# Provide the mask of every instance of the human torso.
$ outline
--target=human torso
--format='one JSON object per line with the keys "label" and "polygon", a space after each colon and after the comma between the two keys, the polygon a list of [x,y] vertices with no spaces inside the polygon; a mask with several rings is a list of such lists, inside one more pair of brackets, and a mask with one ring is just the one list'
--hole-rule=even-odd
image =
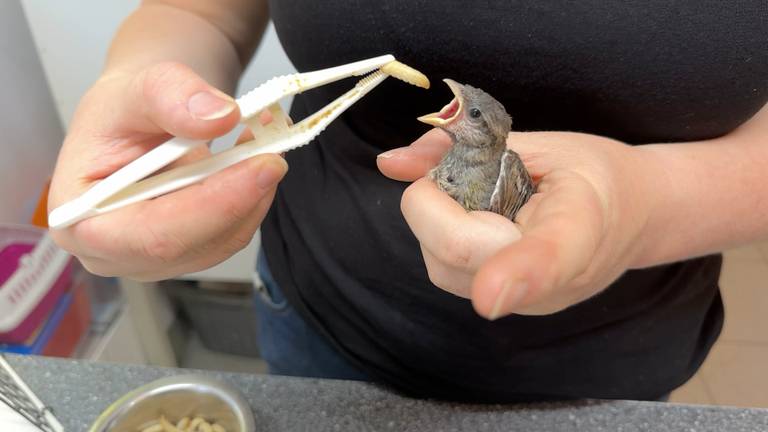
{"label": "human torso", "polygon": [[[313,144],[286,154],[290,168],[263,228],[264,247],[276,278],[292,304],[349,359],[379,380],[415,394],[459,399],[500,401],[563,397],[655,397],[681,383],[696,369],[720,329],[722,311],[717,286],[719,262],[718,256],[628,273],[600,295],[560,313],[545,317],[512,316],[491,323],[476,316],[469,302],[442,291],[429,282],[418,244],[400,214],[399,203],[405,184],[384,178],[377,170],[375,160],[380,151],[406,145],[428,129],[414,119],[443,105],[452,95],[439,85],[427,92],[389,79],[330,126]],[[294,65],[302,72],[388,53],[426,73],[434,81],[447,77],[482,88],[504,104],[513,119],[514,130],[567,130],[600,134],[635,144],[705,139],[728,133],[756,112],[768,100],[768,12],[762,0],[725,2],[712,1],[554,1],[272,0],[271,10],[280,39]],[[294,101],[293,116],[301,117],[320,108],[352,84],[347,82],[303,94]]]}

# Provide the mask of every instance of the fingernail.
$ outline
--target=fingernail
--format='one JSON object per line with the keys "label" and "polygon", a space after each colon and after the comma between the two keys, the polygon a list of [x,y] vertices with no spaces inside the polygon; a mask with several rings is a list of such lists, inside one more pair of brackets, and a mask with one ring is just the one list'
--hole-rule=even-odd
{"label": "fingernail", "polygon": [[235,109],[236,105],[234,101],[223,93],[219,94],[208,91],[205,91],[194,94],[188,101],[188,110],[194,118],[202,120],[213,120],[222,118],[228,115]]}
{"label": "fingernail", "polygon": [[386,159],[391,158],[397,156],[402,153],[403,149],[399,148],[391,150],[385,152],[378,155],[377,158],[381,158]]}
{"label": "fingernail", "polygon": [[489,320],[493,321],[501,317],[504,311],[509,309],[507,305],[511,306],[515,304],[525,295],[527,288],[527,283],[520,281],[507,281],[499,292],[493,307],[489,316]]}
{"label": "fingernail", "polygon": [[270,189],[281,180],[288,170],[288,166],[284,159],[276,157],[275,162],[262,163],[255,180],[258,186],[263,189]]}

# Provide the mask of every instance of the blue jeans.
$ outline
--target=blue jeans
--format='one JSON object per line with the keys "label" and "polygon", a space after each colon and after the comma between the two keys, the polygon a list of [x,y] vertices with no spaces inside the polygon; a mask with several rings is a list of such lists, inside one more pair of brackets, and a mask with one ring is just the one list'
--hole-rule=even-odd
{"label": "blue jeans", "polygon": [[266,361],[270,374],[309,377],[371,381],[368,377],[340,355],[336,349],[320,334],[308,324],[286,300],[270,271],[264,253],[260,250],[257,260],[257,271],[264,286],[256,286],[255,305],[257,318],[259,345],[262,358]]}

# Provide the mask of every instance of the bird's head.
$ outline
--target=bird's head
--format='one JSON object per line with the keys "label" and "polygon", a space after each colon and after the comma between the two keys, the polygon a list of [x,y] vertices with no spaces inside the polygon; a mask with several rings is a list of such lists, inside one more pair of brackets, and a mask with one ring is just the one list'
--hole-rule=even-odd
{"label": "bird's head", "polygon": [[453,136],[455,142],[460,142],[467,145],[480,147],[505,143],[511,128],[511,119],[502,104],[482,90],[468,85],[462,85],[450,79],[443,80],[454,94],[454,99],[438,112],[419,117],[418,120],[444,130]]}

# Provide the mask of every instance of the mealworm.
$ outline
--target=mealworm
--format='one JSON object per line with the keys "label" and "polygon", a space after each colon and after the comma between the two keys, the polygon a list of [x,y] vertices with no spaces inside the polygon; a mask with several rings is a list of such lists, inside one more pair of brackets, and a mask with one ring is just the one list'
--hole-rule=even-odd
{"label": "mealworm", "polygon": [[160,419],[160,423],[163,427],[164,428],[164,432],[182,432],[168,421],[165,417],[166,416],[162,416]]}
{"label": "mealworm", "polygon": [[164,429],[162,425],[158,423],[157,423],[152,426],[146,428],[141,431],[143,432],[164,432]]}
{"label": "mealworm", "polygon": [[188,431],[195,431],[198,427],[201,424],[205,422],[205,420],[201,417],[197,417],[192,420],[192,421],[189,426]]}
{"label": "mealworm", "polygon": [[186,430],[188,427],[190,422],[190,418],[188,417],[184,417],[177,423],[176,428],[182,430]]}
{"label": "mealworm", "polygon": [[159,420],[150,426],[144,428],[140,432],[226,432],[226,429],[218,423],[210,424],[203,418],[198,416],[191,420],[187,417],[182,418],[175,426],[164,417],[163,415]]}
{"label": "mealworm", "polygon": [[430,83],[426,75],[413,68],[398,61],[393,61],[381,67],[380,70],[388,75],[392,76],[405,82],[425,89],[429,89]]}

